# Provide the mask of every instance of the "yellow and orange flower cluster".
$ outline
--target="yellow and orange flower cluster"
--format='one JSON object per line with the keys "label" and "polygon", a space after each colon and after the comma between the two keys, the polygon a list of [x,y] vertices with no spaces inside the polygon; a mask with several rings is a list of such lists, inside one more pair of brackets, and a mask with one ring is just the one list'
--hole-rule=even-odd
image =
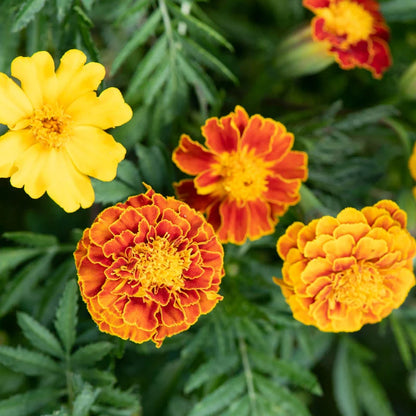
{"label": "yellow and orange flower cluster", "polygon": [[151,340],[159,347],[165,338],[186,330],[203,314],[209,313],[222,298],[218,293],[223,272],[223,249],[212,228],[201,215],[184,203],[172,198],[166,198],[149,188],[146,193],[129,198],[126,203],[120,203],[101,212],[90,227],[85,230],[74,254],[82,296],[93,319],[102,331],[139,343]]}
{"label": "yellow and orange flower cluster", "polygon": [[294,222],[277,242],[277,251],[284,261],[281,279],[275,279],[292,310],[294,317],[302,323],[315,326],[323,331],[340,332],[358,331],[364,324],[378,322],[388,315],[403,303],[409,291],[415,284],[412,260],[416,253],[416,242],[406,229],[406,214],[393,201],[383,200],[370,207],[366,207],[359,211],[353,208],[345,208],[336,217],[326,216],[312,221],[306,225],[300,222]]}
{"label": "yellow and orange flower cluster", "polygon": [[375,78],[381,78],[383,73],[391,64],[392,60],[388,44],[389,36],[389,29],[379,10],[379,3],[375,0],[303,0],[303,5],[316,15],[312,21],[312,35],[317,42],[326,42],[328,52],[333,56],[342,69],[351,69],[355,67],[361,67],[370,71]]}
{"label": "yellow and orange flower cluster", "polygon": [[243,244],[247,238],[254,240],[273,232],[280,216],[286,212],[289,206],[297,203],[300,199],[299,190],[301,184],[307,177],[307,153],[291,150],[295,139],[282,124],[271,119],[256,115],[249,117],[243,107],[237,106],[234,111],[225,117],[208,119],[202,129],[206,148],[186,135],[182,135],[179,145],[174,151],[172,159],[181,170],[190,175],[196,175],[196,179],[185,179],[175,185],[178,197],[197,210],[206,213],[208,221],[212,224],[218,235],[221,242],[228,243]]}
{"label": "yellow and orange flower cluster", "polygon": [[98,97],[95,91],[105,75],[104,65],[92,62],[85,65],[86,57],[84,53],[78,50],[71,50],[65,53],[56,72],[53,59],[50,54],[44,51],[38,52],[31,57],[18,57],[11,64],[11,75],[20,81],[20,86],[5,74],[0,73],[0,124],[8,125],[9,131],[0,138],[0,177],[9,178],[13,186],[19,188],[24,186],[24,191],[33,198],[40,198],[46,191],[51,198],[67,212],[72,212],[81,207],[86,208],[92,205],[95,196],[89,176],[104,181],[110,181],[115,178],[118,164],[125,156],[126,150],[122,145],[114,141],[113,137],[103,130],[127,123],[132,116],[132,110],[124,101],[120,91],[115,88],[107,88]]}

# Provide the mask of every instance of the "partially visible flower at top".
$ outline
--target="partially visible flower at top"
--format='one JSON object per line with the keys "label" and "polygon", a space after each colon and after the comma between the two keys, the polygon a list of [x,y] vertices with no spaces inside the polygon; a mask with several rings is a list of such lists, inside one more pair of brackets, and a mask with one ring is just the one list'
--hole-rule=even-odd
{"label": "partially visible flower at top", "polygon": [[[409,162],[408,162],[410,173],[413,179],[416,181],[416,142],[413,147],[412,153],[409,159]],[[413,188],[413,194],[416,199],[416,186],[414,187]]]}
{"label": "partially visible flower at top", "polygon": [[173,160],[180,169],[189,175],[196,175],[196,179],[186,179],[174,184],[178,197],[188,203],[194,208],[207,214],[208,222],[212,224],[222,243],[230,242],[243,245],[247,238],[254,240],[273,232],[280,216],[284,214],[290,205],[296,204],[300,200],[299,190],[301,183],[307,176],[307,153],[291,150],[295,137],[287,131],[282,124],[271,119],[256,115],[249,117],[243,107],[237,106],[234,111],[225,117],[208,119],[202,129],[206,147],[193,140],[187,135],[182,135],[178,146],[173,153]]}
{"label": "partially visible flower at top", "polygon": [[406,229],[407,215],[393,201],[383,200],[370,207],[366,207],[359,211],[353,208],[345,208],[336,217],[326,216],[312,221],[306,225],[300,222],[294,222],[277,242],[277,251],[284,262],[282,271],[283,279],[273,279],[279,285],[295,319],[307,325],[314,325],[322,331],[333,332],[349,332],[358,331],[364,324],[379,322],[403,303],[409,291],[415,284],[415,277],[413,271],[413,258],[416,253],[416,241]]}
{"label": "partially visible flower at top", "polygon": [[90,227],[85,230],[74,254],[82,297],[93,319],[101,330],[110,334],[139,343],[151,340],[159,347],[165,338],[186,330],[197,321],[200,315],[209,313],[223,297],[218,294],[221,279],[224,274],[223,265],[223,249],[212,227],[203,216],[185,203],[170,197],[166,198],[149,188],[146,193],[131,197],[127,201],[108,208],[101,212]]}
{"label": "partially visible flower at top", "polygon": [[392,60],[388,44],[389,36],[389,29],[379,9],[379,3],[375,0],[303,0],[303,5],[316,15],[312,21],[312,34],[315,40],[326,43],[329,52],[343,69],[351,69],[355,67],[361,67],[371,71],[374,78],[381,78],[384,71],[392,64]]}
{"label": "partially visible flower at top", "polygon": [[104,181],[111,181],[116,176],[117,164],[125,158],[126,149],[103,130],[127,123],[132,116],[132,110],[125,102],[119,90],[115,88],[107,88],[98,97],[95,91],[106,74],[103,65],[93,62],[85,65],[86,57],[84,53],[74,49],[65,53],[56,72],[53,59],[49,53],[44,51],[38,52],[30,57],[18,57],[11,63],[11,75],[20,81],[20,86],[4,73],[0,73],[0,124],[8,125],[9,131],[0,137],[0,177],[10,177],[11,184],[16,188],[24,187],[25,192],[33,198],[40,198],[45,192],[67,212],[72,212],[81,207],[86,208],[92,205],[94,198],[94,193],[89,176]]}

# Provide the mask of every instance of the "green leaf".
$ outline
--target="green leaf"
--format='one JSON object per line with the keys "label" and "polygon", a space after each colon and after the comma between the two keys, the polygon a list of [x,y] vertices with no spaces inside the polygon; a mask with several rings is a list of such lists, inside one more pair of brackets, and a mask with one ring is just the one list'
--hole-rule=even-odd
{"label": "green leaf", "polygon": [[231,80],[232,81],[237,84],[238,80],[234,74],[217,58],[205,49],[191,39],[182,37],[178,37],[178,41],[182,44],[185,50],[192,56],[202,63],[215,70]]}
{"label": "green leaf", "polygon": [[92,406],[94,403],[99,393],[99,389],[93,389],[89,384],[85,384],[80,394],[76,397],[74,401],[73,406],[72,416],[88,416]]}
{"label": "green leaf", "polygon": [[273,377],[282,378],[286,380],[293,385],[301,387],[317,395],[322,395],[322,390],[318,381],[314,374],[297,364],[297,363],[285,360],[281,360],[259,351],[249,348],[248,351],[249,355],[249,359],[254,368]]}
{"label": "green leaf", "polygon": [[411,349],[406,339],[405,331],[399,319],[398,314],[394,312],[390,315],[389,319],[395,338],[402,360],[408,371],[412,370],[412,356]]}
{"label": "green leaf", "polygon": [[163,86],[166,82],[171,75],[172,77],[172,69],[168,60],[165,62],[161,63],[154,73],[152,77],[148,79],[148,83],[144,86],[143,91],[144,101],[145,105],[150,106],[156,98],[157,94],[161,92]]}
{"label": "green leaf", "polygon": [[78,307],[78,286],[75,280],[70,280],[66,286],[62,297],[60,300],[56,314],[55,327],[64,347],[65,351],[69,354],[74,344],[76,336],[77,313]]}
{"label": "green leaf", "polygon": [[32,288],[36,285],[36,283],[48,273],[54,253],[50,253],[42,257],[31,262],[22,269],[17,274],[5,289],[0,299],[0,316],[4,315],[11,309],[26,295],[31,292]]}
{"label": "green leaf", "polygon": [[7,232],[3,234],[3,237],[20,245],[25,246],[37,248],[43,248],[50,247],[58,245],[58,239],[53,235],[40,234],[36,233],[23,231],[17,232]]}
{"label": "green leaf", "polygon": [[97,402],[104,404],[110,405],[119,408],[127,408],[138,409],[140,408],[139,401],[139,395],[135,393],[114,388],[108,386],[103,388],[100,392]]}
{"label": "green leaf", "polygon": [[416,20],[416,4],[414,0],[392,0],[388,2],[384,2],[380,4],[380,8],[383,15],[387,22],[404,22],[408,21],[410,22]]}
{"label": "green leaf", "polygon": [[25,261],[38,255],[42,253],[44,250],[29,248],[2,248],[0,251],[0,273],[14,268]]}
{"label": "green leaf", "polygon": [[374,374],[369,368],[361,363],[355,362],[354,365],[354,380],[356,384],[356,391],[360,402],[365,411],[368,416],[395,416],[394,412],[384,390]]}
{"label": "green leaf", "polygon": [[90,344],[85,346],[81,347],[75,351],[71,358],[71,362],[75,365],[82,367],[87,366],[92,366],[99,361],[113,349],[113,344],[109,342],[105,341],[102,341]]}
{"label": "green leaf", "polygon": [[64,358],[64,353],[60,344],[56,337],[46,328],[26,313],[19,312],[17,316],[19,326],[20,326],[23,331],[24,336],[30,341],[33,346],[41,351],[45,352],[59,358]]}
{"label": "green leaf", "polygon": [[128,42],[127,42],[114,59],[111,69],[110,75],[114,74],[131,54],[133,51],[143,44],[156,29],[161,20],[161,14],[160,9],[157,9],[147,18],[145,22],[135,33]]}
{"label": "green leaf", "polygon": [[34,18],[37,13],[44,7],[46,0],[28,0],[23,3],[16,16],[12,28],[12,32],[16,32],[19,31],[28,25]]}
{"label": "green leaf", "polygon": [[175,5],[171,2],[167,2],[168,6],[171,12],[177,17],[179,21],[185,22],[189,27],[192,31],[192,29],[197,33],[203,37],[209,38],[208,40],[217,42],[227,48],[231,51],[233,51],[233,46],[220,34],[211,27],[205,23],[189,14],[185,14]]}
{"label": "green leaf", "polygon": [[80,369],[79,371],[83,379],[94,385],[107,387],[115,384],[117,380],[114,374],[108,371],[99,370],[95,368],[90,368],[86,369]]}
{"label": "green leaf", "polygon": [[133,75],[130,81],[128,90],[127,91],[125,97],[127,101],[131,101],[135,95],[139,93],[139,90],[142,86],[147,81],[150,74],[162,61],[166,59],[167,49],[167,39],[165,35],[162,35],[155,43],[151,49],[142,60],[138,65],[138,68]]}
{"label": "green leaf", "polygon": [[163,154],[158,146],[153,145],[149,147],[138,144],[134,147],[139,160],[139,165],[144,181],[151,186],[156,189],[160,189],[163,187],[164,181],[167,175],[166,163]]}
{"label": "green leaf", "polygon": [[250,400],[248,396],[245,396],[240,399],[231,403],[227,410],[223,411],[220,416],[250,416]]}
{"label": "green leaf", "polygon": [[0,346],[0,362],[14,371],[23,373],[31,376],[48,374],[53,373],[58,373],[62,371],[56,362],[43,354],[20,347],[15,348],[7,346]]}
{"label": "green leaf", "polygon": [[229,379],[215,390],[204,397],[201,401],[197,403],[189,414],[189,416],[210,416],[222,410],[231,404],[239,396],[244,393],[246,386],[244,375],[241,374],[236,377]]}
{"label": "green leaf", "polygon": [[73,0],[56,0],[57,13],[57,17],[59,22],[62,22],[64,18],[65,18],[73,3]]}
{"label": "green leaf", "polygon": [[[17,394],[5,400],[0,400],[0,415],[9,416],[27,416],[44,409],[47,404],[52,402],[60,396],[60,392],[52,389],[43,388],[29,391],[23,394]],[[59,412],[56,416],[60,416]]]}
{"label": "green leaf", "polygon": [[238,355],[233,356],[227,356],[215,357],[207,362],[201,365],[189,378],[184,387],[185,393],[189,393],[202,385],[208,381],[232,371],[232,370],[236,368],[239,363]]}
{"label": "green leaf", "polygon": [[334,395],[337,406],[342,416],[360,416],[361,412],[360,412],[354,387],[356,383],[353,376],[347,347],[345,343],[341,341],[337,351],[333,368],[333,383]]}

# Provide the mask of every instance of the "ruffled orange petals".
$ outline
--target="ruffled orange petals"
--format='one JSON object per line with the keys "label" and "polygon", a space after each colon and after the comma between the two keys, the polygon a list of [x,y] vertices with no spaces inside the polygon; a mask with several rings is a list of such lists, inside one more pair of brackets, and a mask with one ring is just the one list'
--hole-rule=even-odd
{"label": "ruffled orange petals", "polygon": [[172,158],[176,165],[185,173],[196,176],[193,180],[189,179],[174,184],[177,196],[196,209],[206,214],[207,220],[214,227],[222,243],[230,242],[243,245],[247,238],[254,240],[273,232],[280,216],[284,214],[289,206],[296,204],[300,200],[299,191],[301,184],[307,177],[307,153],[292,150],[294,138],[281,123],[258,115],[250,117],[241,106],[236,106],[235,111],[224,117],[209,119],[202,128],[202,133],[205,138],[205,147],[193,140],[186,135],[182,135],[178,147],[174,150]]}
{"label": "ruffled orange petals", "polygon": [[383,200],[370,207],[366,207],[359,211],[353,208],[346,208],[335,217],[325,216],[306,225],[298,222],[291,225],[277,243],[277,251],[284,261],[282,271],[283,279],[273,279],[281,288],[295,318],[304,324],[313,325],[323,331],[336,332],[350,332],[359,330],[364,324],[378,322],[388,315],[403,303],[409,291],[415,284],[412,260],[416,253],[416,241],[406,229],[406,214],[393,201]]}
{"label": "ruffled orange petals", "polygon": [[62,57],[60,66],[56,71],[52,56],[46,51],[37,52],[30,57],[17,57],[11,64],[11,75],[20,81],[20,86],[4,74],[0,74],[0,123],[8,126],[10,131],[0,137],[0,148],[3,160],[0,166],[0,177],[10,177],[11,185],[23,188],[33,198],[38,198],[46,192],[55,202],[68,212],[90,207],[94,200],[94,192],[91,183],[90,176],[105,181],[114,180],[119,162],[125,158],[126,149],[103,130],[126,123],[132,116],[132,110],[125,102],[119,90],[115,88],[107,88],[98,97],[96,91],[105,74],[105,68],[99,63],[86,63],[86,56],[81,50],[70,50]]}
{"label": "ruffled orange petals", "polygon": [[221,280],[224,274],[223,265],[223,249],[212,228],[201,215],[184,203],[171,198],[166,198],[149,188],[146,193],[129,198],[125,203],[108,208],[98,215],[91,227],[85,230],[74,254],[81,294],[93,319],[102,331],[139,343],[151,340],[159,347],[165,338],[186,330],[197,321],[200,315],[210,312],[222,298],[218,293]]}
{"label": "ruffled orange petals", "polygon": [[388,44],[389,36],[389,30],[380,11],[378,2],[374,0],[303,0],[303,5],[316,15],[312,21],[312,33],[315,40],[327,44],[328,51],[343,69],[351,69],[355,67],[361,67],[370,71],[374,78],[381,78],[383,74],[392,64],[392,60]]}

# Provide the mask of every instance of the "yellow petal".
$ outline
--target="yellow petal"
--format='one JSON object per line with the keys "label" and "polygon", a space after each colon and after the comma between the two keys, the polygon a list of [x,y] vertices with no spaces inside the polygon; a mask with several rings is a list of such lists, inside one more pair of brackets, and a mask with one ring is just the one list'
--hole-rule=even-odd
{"label": "yellow petal", "polygon": [[11,67],[12,76],[20,80],[22,89],[26,94],[32,103],[33,107],[38,108],[47,103],[53,103],[56,101],[57,87],[57,83],[55,73],[54,61],[49,53],[44,51],[33,54],[32,57],[19,57],[13,60]]}
{"label": "yellow petal", "polygon": [[11,79],[6,75],[0,72],[0,124],[5,124],[10,128],[14,128],[17,122],[23,118],[31,114],[33,110],[31,103],[28,98],[19,86]]}
{"label": "yellow petal", "polygon": [[68,51],[62,56],[59,68],[57,70],[56,74],[58,82],[58,89],[59,103],[65,107],[69,105],[78,98],[88,92],[96,90],[105,75],[105,69],[103,65],[94,62],[84,65],[86,61],[86,56],[82,51],[74,49]]}
{"label": "yellow petal", "polygon": [[115,178],[117,171],[117,166],[120,161],[124,159],[126,150],[121,144],[115,141],[111,135],[98,128],[90,126],[76,126],[73,130],[73,135],[65,145],[65,147],[72,161],[79,171],[86,175],[91,176],[103,181],[110,181]]}
{"label": "yellow petal", "polygon": [[22,154],[31,146],[36,143],[29,130],[21,130],[19,131],[10,131],[0,137],[0,177],[6,178],[11,176],[15,169],[15,162],[19,157]]}
{"label": "yellow petal", "polygon": [[77,210],[80,206],[84,208],[91,206],[94,200],[94,192],[89,178],[78,171],[65,151],[61,149],[49,148],[41,144],[36,144],[24,152],[17,162],[18,170],[11,177],[11,182],[13,186],[18,187],[24,186],[24,190],[33,198],[38,198],[46,191],[52,199],[66,211],[71,212]]}
{"label": "yellow petal", "polygon": [[117,88],[108,88],[97,97],[95,93],[88,93],[78,99],[69,106],[66,111],[77,124],[94,126],[102,129],[106,129],[121,125],[129,121],[132,116],[132,111],[129,105],[125,103],[121,93]]}

